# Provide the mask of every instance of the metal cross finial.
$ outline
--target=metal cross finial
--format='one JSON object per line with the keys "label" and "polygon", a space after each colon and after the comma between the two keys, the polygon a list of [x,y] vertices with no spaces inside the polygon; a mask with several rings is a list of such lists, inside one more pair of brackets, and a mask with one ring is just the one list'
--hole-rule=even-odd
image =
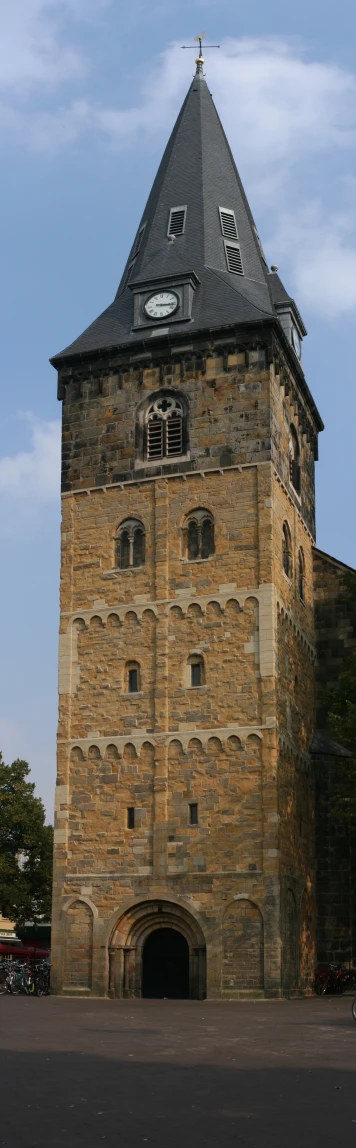
{"label": "metal cross finial", "polygon": [[[202,42],[205,37],[205,32],[204,32],[194,38],[194,43],[199,41],[199,56],[196,60],[196,74],[203,74],[203,70],[204,60],[202,53]],[[220,48],[220,45],[206,45],[205,48]],[[193,48],[195,45],[183,45],[182,48],[184,49]]]}

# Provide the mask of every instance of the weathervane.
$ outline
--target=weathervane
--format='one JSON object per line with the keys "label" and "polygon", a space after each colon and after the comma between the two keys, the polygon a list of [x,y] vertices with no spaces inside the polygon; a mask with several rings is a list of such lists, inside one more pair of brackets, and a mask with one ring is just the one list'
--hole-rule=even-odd
{"label": "weathervane", "polygon": [[[203,70],[204,60],[202,53],[202,42],[205,37],[205,32],[202,33],[194,38],[194,43],[199,41],[199,56],[195,61],[197,66],[196,70],[196,74],[203,74]],[[205,45],[206,48],[220,48],[220,45]],[[182,48],[185,49],[192,49],[195,45],[183,45]]]}

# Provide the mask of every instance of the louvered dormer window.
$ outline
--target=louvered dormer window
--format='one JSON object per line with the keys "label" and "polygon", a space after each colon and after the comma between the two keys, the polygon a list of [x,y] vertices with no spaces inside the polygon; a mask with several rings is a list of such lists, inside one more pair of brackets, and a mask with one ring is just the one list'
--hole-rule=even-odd
{"label": "louvered dormer window", "polygon": [[224,240],[227,270],[235,274],[243,275],[244,271],[242,261],[240,245],[238,241],[238,235],[236,223],[235,212],[231,209],[219,207],[221,229]]}
{"label": "louvered dormer window", "polygon": [[134,258],[129,265],[127,271],[126,276],[124,282],[124,288],[128,284],[131,278],[135,264],[135,258]]}
{"label": "louvered dormer window", "polygon": [[235,274],[243,275],[244,273],[240,248],[239,244],[225,241],[225,252],[228,271],[229,271]]}
{"label": "louvered dormer window", "polygon": [[139,252],[141,247],[142,241],[146,226],[146,222],[139,230],[137,237],[137,238],[134,251],[134,256],[136,257],[137,256]]}
{"label": "louvered dormer window", "polygon": [[170,212],[168,228],[168,237],[176,237],[181,235],[184,233],[186,220],[187,209],[186,205],[171,208]]}
{"label": "louvered dormer window", "polygon": [[174,397],[161,395],[151,404],[147,412],[146,433],[146,451],[148,460],[152,460],[175,457],[183,454],[184,432],[184,412],[182,403]]}
{"label": "louvered dormer window", "polygon": [[238,240],[238,235],[235,215],[234,211],[226,208],[219,207],[222,235],[223,233],[224,238],[233,240]]}

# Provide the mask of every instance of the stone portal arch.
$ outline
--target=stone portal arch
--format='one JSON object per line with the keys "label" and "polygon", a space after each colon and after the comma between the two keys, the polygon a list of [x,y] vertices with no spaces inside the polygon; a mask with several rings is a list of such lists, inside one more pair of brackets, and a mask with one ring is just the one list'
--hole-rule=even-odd
{"label": "stone portal arch", "polygon": [[188,994],[190,999],[204,999],[206,995],[206,951],[204,934],[198,921],[184,906],[170,901],[157,899],[138,903],[128,909],[119,917],[112,930],[109,946],[109,997],[142,997],[143,952],[146,940],[157,930],[174,930],[184,938],[189,950],[189,981]]}

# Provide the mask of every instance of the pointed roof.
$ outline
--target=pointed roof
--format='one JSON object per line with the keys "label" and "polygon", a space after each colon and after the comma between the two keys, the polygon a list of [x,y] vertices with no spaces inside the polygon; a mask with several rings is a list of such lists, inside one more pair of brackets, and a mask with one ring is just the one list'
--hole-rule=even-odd
{"label": "pointed roof", "polygon": [[[166,148],[142,217],[115,300],[73,343],[52,360],[54,365],[73,355],[136,344],[148,331],[133,330],[133,287],[143,281],[154,288],[156,281],[184,274],[195,274],[198,280],[193,306],[194,332],[224,325],[253,322],[278,315],[270,288],[269,274],[250,208],[226,137],[202,72],[198,67]],[[228,270],[219,212],[219,207],[234,211],[244,273],[238,275]],[[187,208],[184,233],[172,240],[167,235],[170,210],[183,205]],[[170,326],[175,335],[193,328],[191,320]]]}

